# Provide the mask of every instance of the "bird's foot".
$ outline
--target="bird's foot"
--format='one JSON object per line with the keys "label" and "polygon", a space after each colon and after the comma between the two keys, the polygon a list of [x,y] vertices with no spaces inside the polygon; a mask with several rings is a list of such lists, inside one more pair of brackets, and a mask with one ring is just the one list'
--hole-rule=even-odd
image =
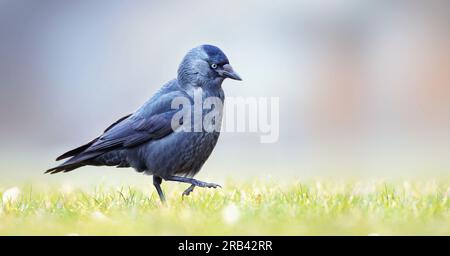
{"label": "bird's foot", "polygon": [[199,187],[214,188],[221,187],[220,185],[213,183],[209,183],[201,181],[191,178],[176,176],[170,176],[166,178],[166,180],[171,181],[175,181],[180,182],[187,183],[191,184],[191,188],[190,186],[183,194],[189,194],[193,190],[195,186]]}
{"label": "bird's foot", "polygon": [[192,191],[193,193],[193,191],[195,187],[196,186],[192,184],[192,185],[185,190],[182,194],[182,198],[184,198],[184,196],[188,196]]}
{"label": "bird's foot", "polygon": [[194,180],[196,181],[192,183],[192,185],[200,187],[213,188],[222,188],[219,184],[203,182],[202,181]]}

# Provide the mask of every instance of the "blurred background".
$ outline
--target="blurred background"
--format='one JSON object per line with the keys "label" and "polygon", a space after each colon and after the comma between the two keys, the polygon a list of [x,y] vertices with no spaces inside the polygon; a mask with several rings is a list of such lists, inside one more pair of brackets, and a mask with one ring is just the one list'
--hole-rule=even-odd
{"label": "blurred background", "polygon": [[39,179],[47,181],[94,182],[101,180],[120,183],[130,179],[150,181],[128,169],[84,168],[72,173],[56,176],[42,175],[44,170],[55,165],[53,161],[56,156],[97,136],[103,129],[123,115],[133,112],[164,83],[175,77],[178,64],[189,49],[204,43],[215,44],[227,54],[233,66],[245,79],[241,84],[227,80],[223,85],[227,96],[258,97],[280,97],[280,135],[277,143],[259,144],[259,133],[224,133],[211,157],[199,174],[199,178],[233,178],[261,176],[306,178],[320,176],[343,176],[347,175],[385,177],[450,174],[450,1],[372,1],[366,0],[277,1],[271,2],[249,1],[50,1],[0,0],[0,179],[4,181]]}

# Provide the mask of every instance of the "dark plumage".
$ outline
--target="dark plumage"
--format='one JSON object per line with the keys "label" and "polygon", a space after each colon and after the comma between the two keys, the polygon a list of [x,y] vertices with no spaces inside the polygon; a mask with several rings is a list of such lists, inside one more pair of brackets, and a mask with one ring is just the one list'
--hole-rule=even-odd
{"label": "dark plumage", "polygon": [[[202,182],[192,178],[200,169],[211,153],[217,142],[219,135],[217,131],[210,132],[203,130],[199,132],[173,132],[183,124],[172,127],[172,119],[179,110],[171,107],[173,99],[180,97],[187,98],[192,105],[194,101],[193,95],[200,87],[203,99],[207,97],[216,97],[223,102],[224,94],[221,85],[225,78],[241,80],[239,76],[233,71],[225,54],[217,47],[210,45],[203,45],[190,50],[180,64],[177,78],[167,83],[141,107],[134,113],[123,117],[108,127],[101,136],[84,145],[69,151],[60,156],[55,160],[69,159],[60,165],[45,171],[49,173],[69,172],[85,165],[127,167],[132,167],[137,171],[153,175],[153,182],[161,199],[165,200],[160,185],[163,180],[183,182],[192,184],[182,195],[188,195],[195,186],[217,188],[217,184]],[[203,117],[212,110],[202,110]],[[221,118],[222,109],[218,109]]]}

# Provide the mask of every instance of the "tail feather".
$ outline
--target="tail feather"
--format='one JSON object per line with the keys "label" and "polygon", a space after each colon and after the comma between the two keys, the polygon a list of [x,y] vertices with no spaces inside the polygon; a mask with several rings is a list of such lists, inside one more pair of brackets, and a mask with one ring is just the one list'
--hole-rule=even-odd
{"label": "tail feather", "polygon": [[49,169],[44,173],[56,174],[54,173],[64,172],[68,172],[78,168],[89,164],[88,161],[102,154],[102,152],[88,152],[86,153],[82,153],[75,156],[58,166]]}
{"label": "tail feather", "polygon": [[90,142],[86,144],[71,150],[63,154],[56,158],[56,162],[57,161],[68,158],[68,157],[72,157],[77,155],[83,152],[87,149],[99,139],[97,138],[96,138]]}
{"label": "tail feather", "polygon": [[[56,158],[56,162],[57,161],[71,157],[70,159],[60,165],[53,168],[47,170],[45,173],[49,173],[52,174],[62,172],[68,172],[83,166],[88,165],[93,163],[90,160],[104,153],[103,151],[88,151],[88,149],[100,138],[98,137],[86,144],[71,150],[63,154]],[[108,131],[118,124],[132,115],[132,113],[121,118],[109,126],[104,132]]]}
{"label": "tail feather", "polygon": [[85,166],[85,164],[78,163],[80,164],[66,165],[62,165],[49,169],[44,173],[47,174],[54,174],[62,172],[68,172],[83,166]]}

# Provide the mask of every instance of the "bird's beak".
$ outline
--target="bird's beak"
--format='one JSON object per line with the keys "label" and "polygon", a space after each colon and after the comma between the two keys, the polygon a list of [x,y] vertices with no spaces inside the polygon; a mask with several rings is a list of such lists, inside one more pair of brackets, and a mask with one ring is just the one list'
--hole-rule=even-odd
{"label": "bird's beak", "polygon": [[222,77],[227,78],[234,79],[232,80],[237,80],[241,81],[242,80],[240,76],[234,71],[231,65],[227,64],[226,63],[223,67],[223,69],[219,71],[219,73]]}

